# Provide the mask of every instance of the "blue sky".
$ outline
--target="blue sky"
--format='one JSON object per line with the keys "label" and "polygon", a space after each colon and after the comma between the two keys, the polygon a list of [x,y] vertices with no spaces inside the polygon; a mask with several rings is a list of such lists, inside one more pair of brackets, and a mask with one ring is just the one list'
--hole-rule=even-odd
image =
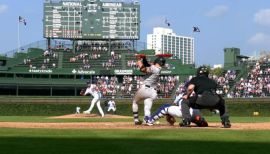
{"label": "blue sky", "polygon": [[[236,47],[241,49],[241,54],[249,56],[257,54],[261,51],[270,51],[270,0],[192,0],[140,0],[141,6],[141,41],[146,41],[146,33],[152,33],[153,26],[165,26],[165,18],[171,23],[171,27],[177,35],[192,36],[192,26],[198,26],[202,32],[195,34],[195,59],[196,65],[207,64],[223,64],[223,49],[226,47]],[[2,53],[17,48],[17,28],[18,16],[23,16],[27,21],[27,26],[20,25],[21,44],[24,45],[43,39],[42,21],[43,15],[43,0],[0,0],[0,18],[1,22],[0,31],[0,53]]]}

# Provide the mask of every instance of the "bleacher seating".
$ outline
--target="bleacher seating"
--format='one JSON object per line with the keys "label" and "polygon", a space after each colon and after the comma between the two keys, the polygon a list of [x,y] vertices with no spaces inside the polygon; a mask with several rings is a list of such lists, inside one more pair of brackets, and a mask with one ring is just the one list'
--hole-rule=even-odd
{"label": "bleacher seating", "polygon": [[256,62],[256,64],[252,66],[251,67],[250,71],[247,78],[242,78],[236,83],[235,88],[232,92],[230,97],[265,97],[270,95],[270,63],[267,58],[266,60],[258,62]]}
{"label": "bleacher seating", "polygon": [[[49,51],[45,51],[38,56],[33,57],[29,58],[24,55],[24,59],[22,63],[15,66],[18,67],[23,67],[35,69],[61,69],[63,68],[88,70],[89,69],[102,69],[106,70],[113,69],[137,69],[136,63],[136,59],[135,54],[131,52],[128,48],[121,46],[116,45],[111,47],[112,52],[108,52],[107,44],[100,46],[96,44],[91,44],[78,47],[75,53],[70,49],[57,48]],[[121,96],[123,98],[129,98],[133,96],[140,86],[142,84],[143,76],[116,76],[118,77],[110,76],[100,76],[99,81],[102,92],[105,97],[117,96]],[[236,84],[236,89],[232,94],[231,89],[235,84],[235,79],[238,73],[239,72],[230,70],[219,77],[215,76],[210,76],[220,85],[219,89],[219,93],[229,97],[252,97],[247,95],[247,91],[246,93],[243,88],[239,87],[239,83]],[[183,83],[178,83],[178,79],[174,76],[160,76],[159,91],[158,97],[168,98],[173,97],[174,93],[176,90],[176,85],[179,84],[178,89],[183,89]],[[264,63],[260,64],[261,72],[264,72],[256,76],[259,80],[262,75],[269,75],[270,73],[269,64]],[[265,92],[256,91],[253,97],[258,96],[265,95],[269,95],[269,92],[267,82],[262,82],[266,85],[258,84],[262,86],[261,91],[267,91]],[[254,78],[254,74],[252,77],[250,74],[249,78]],[[122,82],[118,82],[119,78],[121,78]],[[148,57],[149,59],[153,59],[153,57]],[[244,82],[241,80],[240,85]],[[263,78],[265,80],[269,80],[267,77],[267,79]]]}

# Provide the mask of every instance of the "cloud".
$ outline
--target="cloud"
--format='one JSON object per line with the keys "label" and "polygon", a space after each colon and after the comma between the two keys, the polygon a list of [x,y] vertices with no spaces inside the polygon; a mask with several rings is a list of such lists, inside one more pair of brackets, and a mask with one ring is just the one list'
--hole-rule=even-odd
{"label": "cloud", "polygon": [[3,4],[0,4],[0,14],[1,14],[7,11],[8,10],[8,6]]}
{"label": "cloud", "polygon": [[254,19],[255,23],[259,23],[257,24],[265,26],[270,26],[270,9],[261,9],[263,10],[259,10],[254,16]]}
{"label": "cloud", "polygon": [[257,45],[265,45],[269,46],[270,38],[270,36],[263,33],[256,33],[255,35],[251,37],[248,41],[250,44]]}
{"label": "cloud", "polygon": [[218,17],[223,16],[228,12],[229,8],[228,6],[222,5],[218,5],[220,6],[216,6],[209,11],[205,14],[207,17]]}

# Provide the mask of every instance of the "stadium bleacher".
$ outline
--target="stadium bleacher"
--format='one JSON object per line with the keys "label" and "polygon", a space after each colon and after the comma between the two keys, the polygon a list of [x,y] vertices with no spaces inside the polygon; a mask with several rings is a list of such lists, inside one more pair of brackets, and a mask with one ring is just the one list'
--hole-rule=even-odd
{"label": "stadium bleacher", "polygon": [[[136,64],[136,60],[135,53],[123,44],[113,46],[113,52],[109,52],[104,44],[100,49],[95,43],[94,46],[88,46],[78,47],[78,51],[74,52],[72,49],[64,48],[54,48],[50,50],[43,50],[34,48],[30,48],[26,53],[17,53],[11,58],[7,58],[7,66],[3,67],[0,72],[1,95],[24,95],[23,90],[26,86],[31,87],[35,90],[39,87],[47,87],[48,90],[43,95],[66,95],[61,92],[67,87],[67,95],[78,95],[80,89],[86,86],[86,81],[91,80],[98,76],[100,77],[101,88],[105,97],[109,97],[113,96],[117,97],[128,98],[132,97],[136,91],[140,86],[143,75],[139,73]],[[235,97],[264,97],[270,95],[270,64],[268,60],[255,61],[249,61],[249,72],[246,73],[240,69],[225,70],[221,77],[213,75],[211,77],[216,80],[220,86],[218,92],[228,98]],[[168,60],[168,68],[162,70],[166,73],[161,75],[159,89],[159,97],[166,98],[173,97],[176,90],[183,89],[184,82],[189,76],[194,74],[195,68],[190,69],[190,66],[180,66],[172,60]],[[128,74],[117,74],[114,70],[128,70]],[[152,61],[155,56],[148,55],[149,60]],[[82,73],[71,73],[75,70],[84,72]],[[62,87],[62,90],[56,90]],[[41,89],[38,93],[42,93]],[[72,58],[76,59],[73,62]],[[34,91],[33,95],[36,95]]]}
{"label": "stadium bleacher", "polygon": [[[127,64],[130,61],[136,62],[135,52],[130,50],[130,43],[118,43],[111,46],[112,52],[107,51],[108,46],[102,45],[100,49],[95,43],[94,46],[85,45],[77,48],[77,52],[63,46],[46,50],[34,49],[30,48],[28,52],[17,54],[8,63],[8,71],[0,71],[0,84],[3,85],[1,91],[0,95],[58,95],[78,95],[81,88],[85,88],[87,81],[99,76],[100,88],[102,90],[105,97],[109,97],[113,96],[125,98],[130,98],[140,86],[143,74],[141,74],[135,65],[131,66]],[[177,80],[181,74],[174,70],[176,72],[169,71],[169,72],[164,69],[165,74],[162,74],[160,82],[159,93],[159,97],[172,97],[178,83]],[[149,60],[152,61],[155,56],[153,55],[149,55]],[[121,70],[127,71],[129,74],[121,73]],[[74,70],[78,72],[80,71],[83,73],[73,73]],[[127,82],[127,78],[131,79],[131,82]],[[33,89],[33,93],[26,92]],[[120,73],[120,74],[115,73],[117,69]],[[61,91],[66,91],[66,94],[65,94]]]}
{"label": "stadium bleacher", "polygon": [[232,97],[242,97],[246,98],[259,97],[265,97],[270,95],[270,75],[269,77],[270,71],[270,63],[267,58],[266,60],[256,62],[255,65],[251,65],[250,70],[248,73],[246,78],[242,78],[235,84],[235,88],[234,89],[231,93]]}

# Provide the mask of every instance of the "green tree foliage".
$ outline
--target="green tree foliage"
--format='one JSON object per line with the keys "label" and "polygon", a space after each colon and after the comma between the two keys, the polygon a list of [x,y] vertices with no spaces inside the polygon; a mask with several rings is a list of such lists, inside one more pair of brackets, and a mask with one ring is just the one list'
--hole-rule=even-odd
{"label": "green tree foliage", "polygon": [[210,73],[217,76],[221,76],[222,75],[224,70],[222,69],[224,68],[217,67],[219,68],[215,68],[210,71]]}

